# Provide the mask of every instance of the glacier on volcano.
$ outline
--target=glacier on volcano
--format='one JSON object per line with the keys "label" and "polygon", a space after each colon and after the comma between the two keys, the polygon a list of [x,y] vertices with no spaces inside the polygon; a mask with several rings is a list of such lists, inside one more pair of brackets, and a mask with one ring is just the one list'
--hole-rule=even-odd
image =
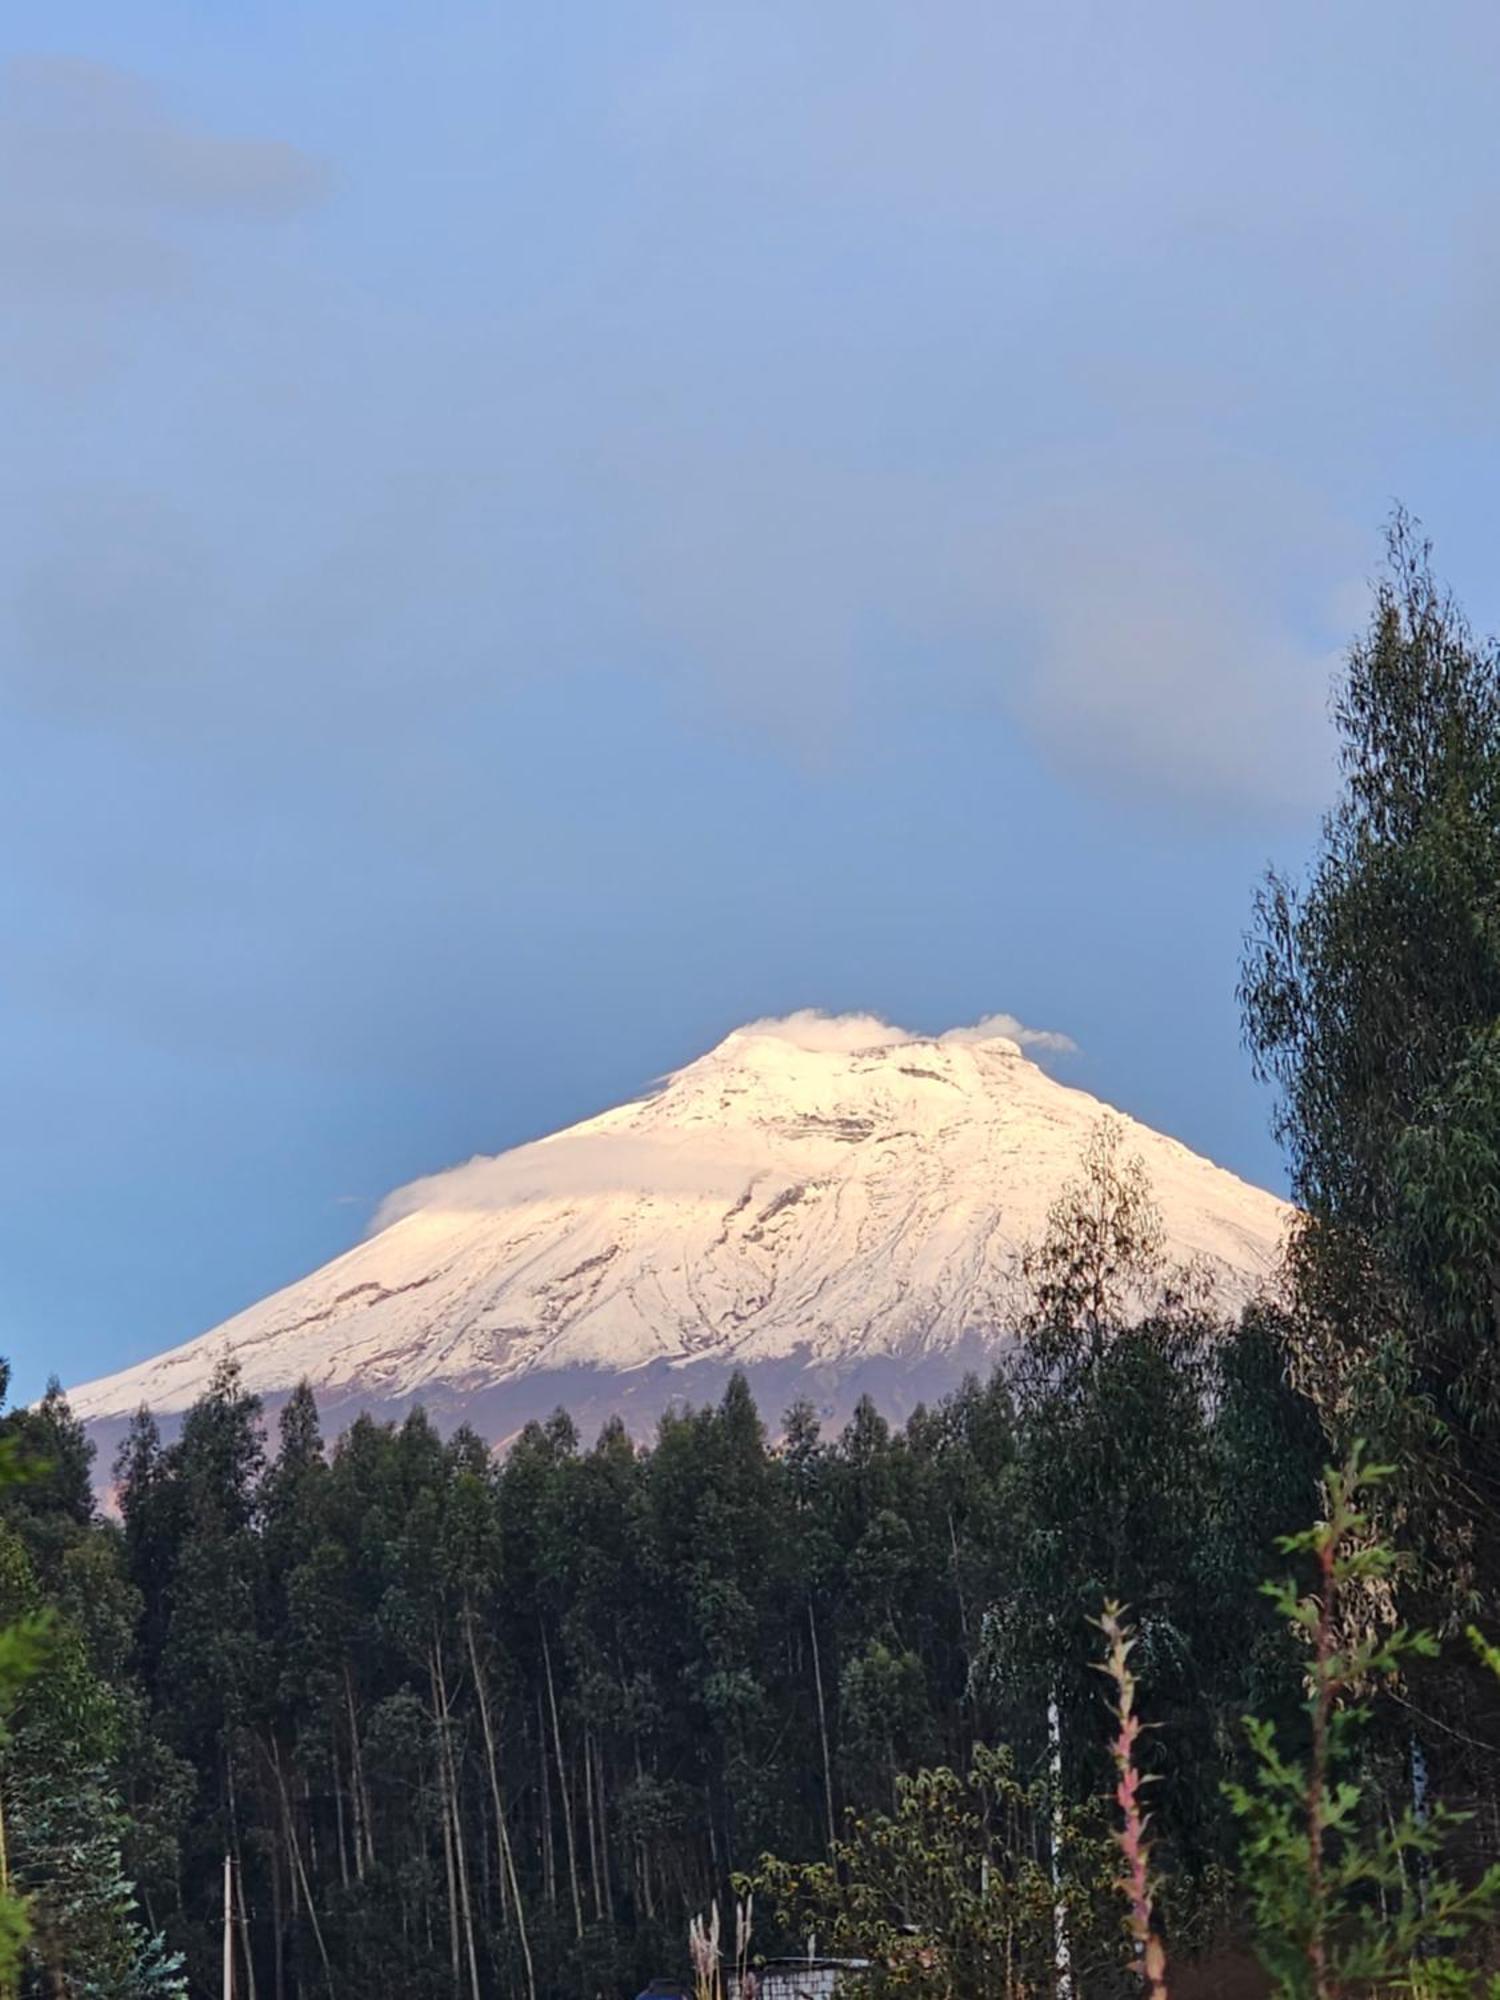
{"label": "glacier on volcano", "polygon": [[[884,1381],[898,1407],[939,1392],[996,1345],[1022,1302],[1020,1260],[1108,1107],[1046,1073],[1021,1046],[1063,1046],[1002,1016],[936,1037],[908,1034],[872,1017],[804,1014],[746,1025],[640,1098],[536,1142],[410,1183],[381,1203],[371,1235],[340,1257],[184,1345],[71,1392],[75,1412],[92,1426],[114,1428],[142,1403],[163,1415],[186,1409],[231,1354],[247,1387],[275,1402],[305,1378],[328,1409],[393,1414],[422,1400],[447,1424],[465,1418],[496,1440],[561,1400],[597,1416],[618,1405],[641,1430],[673,1398],[711,1391],[736,1366],[788,1401],[805,1375],[815,1403],[831,1412],[871,1379]],[[1201,1263],[1225,1308],[1235,1308],[1269,1279],[1290,1213],[1286,1204],[1136,1121],[1119,1114],[1125,1149],[1143,1158],[1173,1259]]]}

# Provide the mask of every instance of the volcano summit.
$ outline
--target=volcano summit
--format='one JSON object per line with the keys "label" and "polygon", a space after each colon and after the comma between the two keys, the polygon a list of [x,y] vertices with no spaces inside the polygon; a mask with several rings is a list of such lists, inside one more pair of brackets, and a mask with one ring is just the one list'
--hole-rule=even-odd
{"label": "volcano summit", "polygon": [[[96,1432],[112,1433],[141,1403],[170,1418],[199,1396],[222,1357],[235,1356],[246,1384],[274,1405],[305,1376],[333,1429],[362,1409],[389,1416],[422,1401],[445,1426],[465,1420],[495,1442],[563,1402],[585,1429],[616,1410],[639,1432],[671,1401],[716,1395],[732,1368],[744,1368],[768,1416],[801,1394],[836,1415],[867,1389],[894,1415],[942,1392],[994,1350],[1021,1301],[1020,1260],[1108,1107],[1049,1076],[994,1022],[932,1038],[909,1036],[874,1019],[802,1015],[745,1026],[644,1097],[544,1139],[410,1184],[383,1202],[368,1239],[322,1268],[184,1345],[71,1392],[74,1409]],[[1226,1307],[1240,1304],[1269,1276],[1289,1213],[1285,1204],[1136,1121],[1121,1116],[1125,1150],[1144,1159],[1172,1258],[1203,1260]]]}

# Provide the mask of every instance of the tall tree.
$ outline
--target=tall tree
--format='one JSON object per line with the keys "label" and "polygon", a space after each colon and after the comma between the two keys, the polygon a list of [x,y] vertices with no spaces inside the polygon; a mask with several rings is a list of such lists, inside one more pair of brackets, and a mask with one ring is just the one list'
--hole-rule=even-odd
{"label": "tall tree", "polygon": [[1277,1121],[1303,1215],[1293,1254],[1310,1360],[1320,1365],[1325,1401],[1419,1470],[1402,1497],[1425,1504],[1428,1547],[1464,1545],[1469,1583],[1494,1592],[1500,1511],[1500,878],[1500,652],[1477,639],[1432,570],[1428,546],[1407,516],[1396,515],[1368,629],[1352,648],[1334,702],[1343,782],[1304,883],[1271,873],[1260,892],[1240,983],[1246,1034],[1258,1071],[1278,1087]]}
{"label": "tall tree", "polygon": [[1168,1715],[1183,1747],[1159,1802],[1160,1829],[1194,1862],[1207,1860],[1215,1815],[1208,1711],[1200,1693],[1209,1614],[1198,1584],[1213,1481],[1208,1425],[1213,1353],[1230,1332],[1203,1304],[1194,1274],[1174,1269],[1164,1255],[1162,1225],[1143,1166],[1125,1150],[1122,1129],[1104,1120],[1051,1210],[1045,1235],[1026,1260],[1034,1298],[1023,1324],[1014,1375],[1018,1422],[1012,1497],[1015,1565],[1006,1593],[987,1613],[982,1660],[991,1703],[1016,1745],[1038,1755],[1039,1721],[1050,1712],[1060,1728],[1060,1761],[1078,1796],[1102,1784],[1094,1625],[1107,1599],[1130,1603],[1164,1718]]}
{"label": "tall tree", "polygon": [[[54,1383],[40,1404],[0,1419],[0,1471],[7,1472],[0,1500],[0,1692],[5,1724],[0,1749],[0,1898],[25,1897],[24,1991],[112,2000],[171,2000],[185,1991],[178,1958],[142,1917],[126,1859],[130,1828],[119,1787],[119,1770],[136,1747],[143,1717],[126,1668],[139,1601],[122,1575],[119,1537],[95,1517],[90,1476],[92,1450]],[[0,1953],[0,1992],[11,1990]]]}

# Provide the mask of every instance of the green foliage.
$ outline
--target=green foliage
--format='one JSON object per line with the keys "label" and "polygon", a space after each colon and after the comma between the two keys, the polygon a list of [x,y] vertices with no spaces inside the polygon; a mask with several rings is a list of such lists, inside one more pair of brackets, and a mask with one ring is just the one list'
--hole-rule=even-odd
{"label": "green foliage", "polygon": [[1271,1721],[1254,1718],[1246,1725],[1257,1765],[1254,1782],[1227,1787],[1244,1832],[1242,1865],[1261,1958],[1285,2000],[1331,2000],[1335,1996],[1385,1993],[1464,1994],[1497,1990],[1464,1960],[1500,1914],[1500,1863],[1465,1884],[1436,1865],[1458,1819],[1440,1805],[1423,1820],[1410,1806],[1384,1823],[1369,1813],[1365,1789],[1355,1776],[1359,1735],[1369,1719],[1362,1692],[1437,1650],[1431,1634],[1378,1628],[1344,1636],[1352,1601],[1388,1584],[1395,1564],[1391,1550],[1374,1537],[1361,1498],[1390,1475],[1390,1468],[1365,1464],[1356,1445],[1343,1468],[1325,1476],[1325,1516],[1311,1528],[1281,1539],[1284,1552],[1311,1557],[1317,1578],[1312,1590],[1288,1580],[1266,1586],[1277,1611],[1302,1633],[1308,1652],[1308,1753],[1300,1757],[1285,1750]]}
{"label": "green foliage", "polygon": [[1272,875],[1262,892],[1242,982],[1247,1032],[1258,1067],[1281,1088],[1280,1128],[1313,1223],[1380,1238],[1394,1211],[1399,1140],[1428,1092],[1445,1084],[1475,1034],[1500,1015],[1500,676],[1495,649],[1477,644],[1456,606],[1434,581],[1427,548],[1406,516],[1396,516],[1368,633],[1352,648],[1335,704],[1344,781],[1305,889]]}
{"label": "green foliage", "polygon": [[0,1886],[0,1991],[33,1990],[100,2000],[171,2000],[185,1991],[177,1956],[139,1921],[135,1891],[124,1867],[128,1825],[112,1770],[131,1742],[138,1717],[120,1683],[134,1605],[119,1579],[114,1539],[93,1518],[88,1447],[54,1385],[39,1407],[0,1419],[0,1454],[12,1470],[0,1508],[0,1684],[0,1809],[3,1813]]}
{"label": "green foliage", "polygon": [[[1021,1781],[1010,1751],[975,1745],[962,1773],[943,1766],[898,1777],[893,1811],[852,1815],[827,1860],[798,1866],[766,1855],[748,1882],[792,1938],[814,1937],[825,1953],[871,1959],[873,1994],[972,2000],[1049,1991],[1056,1969],[1056,1925],[1063,1921],[1081,1977],[1109,1959],[1110,1846],[1095,1808],[1064,1806],[1041,1780]],[[1061,1893],[1053,1884],[1048,1844],[1059,1832],[1068,1861]]]}
{"label": "green foliage", "polygon": [[[648,1452],[613,1425],[587,1450],[564,1415],[527,1428],[499,1465],[470,1433],[444,1439],[419,1411],[398,1426],[359,1421],[328,1453],[310,1393],[290,1398],[268,1456],[258,1406],[227,1368],[170,1443],[143,1417],[121,1453],[119,1532],[69,1502],[33,1510],[27,1559],[76,1640],[37,1715],[36,1757],[63,1782],[23,1796],[34,1854],[51,1856],[46,1948],[59,1963],[146,1967],[164,1994],[176,1973],[132,1915],[129,1878],[199,1986],[217,1977],[219,1884],[227,1848],[244,1903],[236,1961],[265,1991],[556,1996],[610,1990],[679,1961],[684,1912],[709,1908],[757,1853],[812,1856],[796,1876],[833,1926],[839,1880],[867,1885],[839,1935],[911,1991],[977,1991],[989,1968],[1019,1993],[1053,1976],[1056,1864],[1074,1970],[1105,1992],[1119,1957],[1099,1796],[1108,1774],[1089,1623],[1102,1595],[1128,1592],[1138,1607],[1138,1650],[1172,1740],[1153,1830],[1173,1879],[1165,1910],[1177,1942],[1211,1909],[1228,1839],[1211,1806],[1236,1714],[1269,1688],[1295,1705],[1295,1669],[1250,1616],[1226,1617],[1222,1598],[1297,1511],[1315,1422],[1290,1382],[1282,1325],[1262,1313],[1237,1344],[1154,1252],[1155,1222],[1137,1173],[1105,1131],[1040,1250],[1021,1365],[893,1428],[866,1402],[832,1438],[803,1407],[773,1448],[742,1380],[713,1408],[669,1416]],[[1039,1725],[1053,1702],[1061,1719],[1060,1773]],[[57,1464],[73,1457],[59,1406]]]}
{"label": "green foliage", "polygon": [[1259,1380],[1245,1372],[1226,1330],[1201,1306],[1191,1274],[1171,1270],[1161,1255],[1162,1225],[1137,1161],[1124,1154],[1118,1127],[1106,1120],[1051,1215],[1046,1236],[1028,1260],[1035,1296],[1014,1375],[1018,1423],[1008,1482],[1011,1560],[985,1615],[973,1682],[990,1707],[987,1722],[1028,1756],[1040,1756],[1039,1723],[1051,1701],[1059,1710],[1065,1771],[1076,1796],[1101,1789],[1107,1768],[1097,1720],[1094,1620],[1107,1597],[1134,1606],[1139,1654],[1163,1722],[1174,1734],[1177,1749],[1156,1805],[1177,1875],[1210,1870],[1224,1840],[1216,1788],[1225,1733],[1221,1709],[1203,1699],[1205,1683],[1245,1688],[1247,1654],[1226,1630],[1221,1571],[1231,1565],[1251,1590],[1277,1531],[1299,1515],[1279,1513],[1271,1487],[1256,1511],[1245,1507],[1246,1427],[1270,1428],[1285,1387],[1269,1362]]}
{"label": "green foliage", "polygon": [[[13,1993],[23,1951],[32,1928],[25,1894],[17,1892],[11,1859],[12,1837],[4,1794],[4,1772],[12,1739],[10,1721],[16,1704],[44,1661],[52,1621],[44,1609],[16,1601],[25,1593],[26,1578],[23,1554],[11,1538],[0,1539],[0,1615],[7,1621],[0,1625],[0,1995]],[[19,1476],[11,1441],[0,1442],[0,1485],[11,1485]]]}
{"label": "green foliage", "polygon": [[[1496,1245],[1500,1206],[1500,649],[1475,638],[1458,607],[1433,578],[1429,549],[1409,518],[1396,515],[1368,629],[1352,648],[1333,710],[1341,744],[1342,784],[1303,884],[1272,874],[1260,893],[1240,985],[1246,1034],[1258,1072],[1279,1087],[1278,1119],[1304,1215],[1293,1246],[1290,1342],[1336,1436],[1368,1435],[1397,1470],[1371,1497],[1385,1537],[1399,1544],[1405,1561],[1382,1587],[1412,1624],[1445,1632],[1500,1615],[1500,1276]],[[1483,1751],[1495,1742],[1500,1710],[1493,1678],[1449,1648],[1437,1659],[1423,1646],[1402,1659],[1404,1729],[1377,1713],[1364,1747],[1367,1770],[1382,1760],[1381,1732],[1439,1764],[1439,1780],[1487,1812],[1497,1791]],[[1473,1784],[1455,1768],[1460,1745],[1481,1752]]]}
{"label": "green foliage", "polygon": [[[1378,1811],[1360,1771],[1371,1694],[1438,1649],[1431,1635],[1390,1626],[1383,1614],[1397,1559],[1377,1537],[1363,1503],[1391,1469],[1366,1463],[1357,1445],[1343,1466],[1324,1474],[1322,1519],[1279,1540],[1283,1553],[1311,1560],[1312,1587],[1285,1580],[1263,1586],[1276,1615],[1301,1636],[1306,1667],[1305,1748],[1290,1746],[1272,1719],[1247,1720],[1253,1771],[1224,1785],[1240,1828],[1238,1898],[1275,1992],[1286,2000],[1366,2000],[1367,1995],[1500,1996],[1500,1976],[1486,1969],[1500,1915],[1500,1863],[1462,1875],[1443,1864],[1464,1817],[1443,1807]],[[1123,1897],[1130,1966],[1154,2000],[1167,2000],[1170,1980],[1155,1904],[1164,1887],[1148,1836],[1135,1635],[1118,1604],[1108,1603],[1100,1620],[1112,1693],[1116,1873],[1095,1813],[1072,1809],[1042,1781],[1019,1779],[1011,1751],[976,1748],[964,1772],[944,1767],[897,1778],[894,1811],[853,1815],[826,1860],[798,1865],[765,1855],[751,1880],[790,1935],[816,1936],[834,1954],[870,1956],[872,1992],[951,2000],[1060,1991],[1059,1948],[1067,1949],[1070,1980],[1094,1992],[1110,1982],[1106,1890]],[[1471,1642],[1486,1667],[1500,1675],[1500,1650],[1472,1631]]]}
{"label": "green foliage", "polygon": [[1480,644],[1432,574],[1428,548],[1406,516],[1397,515],[1369,629],[1353,648],[1335,703],[1344,779],[1305,885],[1272,874],[1261,891],[1241,982],[1246,1033],[1258,1071],[1279,1087],[1278,1123],[1304,1213],[1294,1257],[1305,1366],[1329,1407],[1401,1465],[1401,1481],[1384,1503],[1390,1520],[1403,1511],[1406,1543],[1447,1596],[1446,1617],[1476,1593],[1491,1603],[1500,1589],[1491,1493],[1500,1488],[1500,1333],[1495,1278],[1496,1167],[1500,1155],[1500,659],[1493,644]]}
{"label": "green foliage", "polygon": [[1022,1266],[1033,1300],[1024,1326],[1027,1339],[1026,1370],[1031,1379],[1052,1369],[1068,1372],[1097,1357],[1115,1333],[1137,1320],[1153,1301],[1166,1300],[1172,1288],[1164,1253],[1164,1229],[1143,1160],[1123,1152],[1124,1129],[1119,1119],[1105,1115],[1089,1139],[1075,1177],[1065,1184],[1051,1208],[1043,1238],[1027,1250]]}
{"label": "green foliage", "polygon": [[[1106,1773],[1089,1621],[1102,1587],[1129,1590],[1142,1607],[1140,1644],[1181,1755],[1156,1811],[1163,1857],[1191,1863],[1170,1913],[1182,1937],[1228,1848],[1212,1812],[1218,1750],[1253,1689],[1204,1579],[1253,1574],[1296,1481],[1245,1508],[1233,1496],[1298,1408],[1263,1328],[1263,1368],[1236,1376],[1198,1309],[1157,1287],[1143,1322],[1122,1291],[1107,1322],[1086,1299],[1072,1345],[1058,1309],[1046,1370],[974,1384],[895,1429],[865,1404],[830,1438],[804,1407],[776,1448],[740,1381],[717,1407],[672,1415],[646,1451],[613,1425],[587,1450],[564,1416],[528,1427],[498,1464],[470,1434],[444,1439],[420,1413],[395,1426],[360,1421],[328,1452],[310,1395],[291,1398],[269,1455],[255,1404],[227,1372],[172,1443],[138,1423],[121,1458],[122,1534],[91,1531],[134,1595],[134,1647],[106,1646],[126,1687],[117,1761],[133,1824],[127,1852],[149,1906],[201,1986],[216,1977],[222,1855],[232,1851],[248,1914],[237,1949],[262,1990],[486,1995],[499,1990],[550,2000],[619,1987],[680,1962],[685,1912],[726,1905],[730,1877],[765,1852],[825,1858],[858,1825],[889,1859],[887,1830],[976,1811],[974,1783],[1026,1836],[1020,1849],[997,1821],[985,1828],[993,1895],[1010,1897],[1012,1926],[1050,1880],[1051,1799],[1040,1720],[1055,1689],[1063,1721],[1063,1797],[1070,1854],[1106,1855],[1093,1797]],[[1098,1872],[1079,1877],[1076,1964],[1112,1964],[1116,1926]],[[970,1747],[1004,1737],[1016,1746],[1005,1783]],[[939,1775],[961,1772],[962,1811]],[[1276,1679],[1269,1648],[1256,1686]]]}

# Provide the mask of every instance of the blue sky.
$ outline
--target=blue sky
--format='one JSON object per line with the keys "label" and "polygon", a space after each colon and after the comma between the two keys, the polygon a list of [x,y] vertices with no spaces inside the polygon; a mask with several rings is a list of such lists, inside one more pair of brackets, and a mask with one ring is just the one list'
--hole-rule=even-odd
{"label": "blue sky", "polygon": [[884,3],[495,7],[15,4],[0,85],[0,809],[3,1344],[23,1392],[118,1365],[197,1331],[354,1240],[386,1188],[617,1101],[747,1018],[807,1006],[867,1010],[932,1030],[1004,1009],[1080,1043],[1060,1071],[1257,1179],[1280,1174],[1237,1037],[1237,946],[1260,867],[1304,855],[1329,785],[1327,674],[1361,613],[1391,501],[1414,507],[1481,627],[1500,617],[1487,557],[1500,485],[1500,127],[1492,114],[1500,19],[1493,7]]}

